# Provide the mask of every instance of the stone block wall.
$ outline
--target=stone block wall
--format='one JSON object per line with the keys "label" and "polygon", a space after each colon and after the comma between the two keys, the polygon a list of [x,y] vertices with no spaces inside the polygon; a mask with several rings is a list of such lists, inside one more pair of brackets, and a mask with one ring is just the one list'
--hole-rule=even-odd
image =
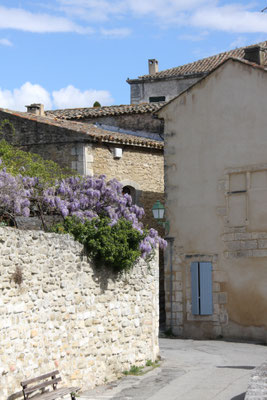
{"label": "stone block wall", "polygon": [[224,234],[223,238],[225,245],[226,249],[225,256],[228,258],[258,257],[267,257],[267,232],[247,232],[246,227],[241,227],[237,229],[232,229],[231,233]]}
{"label": "stone block wall", "polygon": [[[158,354],[158,260],[156,256],[149,266],[141,260],[131,272],[117,276],[107,269],[96,270],[84,254],[82,246],[67,235],[46,234],[40,231],[22,231],[11,228],[0,228],[0,317],[0,399],[6,399],[12,394],[20,390],[19,381],[56,369],[60,370],[64,384],[80,386],[84,389],[115,379],[132,365],[144,365],[147,359],[155,360]],[[15,283],[21,274],[22,284]]]}
{"label": "stone block wall", "polygon": [[136,148],[128,146],[123,148],[122,156],[119,160],[113,157],[113,148],[96,144],[92,150],[93,158],[93,173],[96,175],[105,174],[109,180],[115,178],[125,185],[129,185],[135,188],[137,193],[137,204],[144,208],[146,214],[144,219],[144,223],[158,230],[163,236],[164,233],[154,219],[152,213],[152,207],[156,200],[164,201],[164,162],[162,150],[152,149],[148,150],[144,148]]}
{"label": "stone block wall", "polygon": [[[218,260],[218,255],[185,254],[179,246],[174,242],[172,266],[174,272],[170,274],[170,245],[165,252],[165,278],[166,314],[167,326],[169,329],[172,320],[172,330],[175,335],[192,338],[211,339],[220,337],[223,333],[223,329],[228,323],[228,318],[227,305],[228,295],[225,291],[225,283],[227,279],[225,272],[220,267]],[[213,311],[212,315],[192,315],[191,275],[190,271],[191,263],[195,261],[200,262],[211,262],[213,271]]]}
{"label": "stone block wall", "polygon": [[73,169],[77,170],[80,174],[84,174],[84,154],[83,156],[84,147],[83,143],[85,139],[84,135],[80,133],[55,124],[52,119],[50,123],[48,118],[43,118],[39,117],[39,120],[31,119],[32,116],[25,116],[8,113],[0,110],[0,123],[6,120],[10,121],[15,131],[13,135],[8,125],[4,125],[3,129],[3,133],[0,137],[1,140],[3,138],[13,145],[17,146],[23,150],[38,154],[45,159],[54,161],[64,168]]}
{"label": "stone block wall", "polygon": [[143,80],[139,79],[129,81],[131,88],[131,104],[139,104],[144,102],[148,103],[150,97],[159,96],[165,96],[165,100],[169,101],[180,94],[183,91],[195,83],[201,78],[200,74],[196,75],[192,75],[186,76],[186,75],[176,78],[159,79]]}
{"label": "stone block wall", "polygon": [[254,370],[249,381],[249,383],[247,391],[245,396],[245,400],[266,400],[267,398],[267,361],[260,366]]}
{"label": "stone block wall", "polygon": [[126,114],[110,116],[106,116],[94,118],[83,119],[82,122],[95,123],[95,122],[100,124],[112,126],[127,130],[136,131],[143,131],[153,133],[163,134],[164,128],[164,121],[154,118],[153,113],[142,113],[138,114],[136,113],[134,114]]}

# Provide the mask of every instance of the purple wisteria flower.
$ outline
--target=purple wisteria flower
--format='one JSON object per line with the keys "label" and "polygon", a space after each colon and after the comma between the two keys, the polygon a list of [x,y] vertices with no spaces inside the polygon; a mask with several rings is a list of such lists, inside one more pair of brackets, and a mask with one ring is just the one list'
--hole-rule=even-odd
{"label": "purple wisteria flower", "polygon": [[[119,220],[123,218],[131,222],[133,228],[144,234],[144,229],[141,220],[144,215],[144,209],[132,203],[132,198],[127,194],[122,194],[122,185],[115,179],[107,181],[104,175],[93,177],[90,176],[82,177],[75,176],[67,178],[55,183],[54,187],[42,187],[37,177],[21,176],[13,176],[2,169],[0,172],[0,211],[9,213],[14,216],[22,215],[29,216],[32,210],[38,205],[39,212],[53,214],[60,214],[64,219],[68,216],[75,216],[82,221],[104,216],[110,218],[110,226],[116,225]],[[140,244],[140,249],[142,257],[146,258],[158,244],[162,248],[166,247],[166,243],[163,239],[159,237],[156,230],[150,229],[145,237]]]}

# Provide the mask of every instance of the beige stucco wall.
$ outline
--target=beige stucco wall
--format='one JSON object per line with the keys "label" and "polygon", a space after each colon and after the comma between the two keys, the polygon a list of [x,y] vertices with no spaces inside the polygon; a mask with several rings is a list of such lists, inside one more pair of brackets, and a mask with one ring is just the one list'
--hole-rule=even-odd
{"label": "beige stucco wall", "polygon": [[[267,73],[235,61],[229,60],[207,78],[196,84],[191,90],[174,100],[159,113],[165,120],[165,148],[166,204],[168,217],[171,222],[171,230],[170,235],[175,237],[174,261],[174,310],[174,325],[177,333],[198,337],[217,336],[267,340],[267,315],[266,311],[267,297],[266,285],[267,281],[267,189],[267,144],[266,125]],[[213,299],[214,311],[212,316],[192,316],[191,308],[190,266],[192,261],[211,261],[213,265]],[[168,296],[168,308],[170,308],[170,300]]]}
{"label": "beige stucco wall", "polygon": [[[132,365],[145,365],[147,360],[155,360],[159,352],[158,339],[158,255],[148,264],[141,259],[130,272],[116,276],[107,266],[97,270],[84,252],[83,246],[68,235],[60,235],[38,231],[22,231],[11,228],[0,228],[0,314],[0,400],[15,399],[11,395],[21,390],[20,381],[59,369],[64,385],[77,386],[85,390],[91,387],[116,379],[122,375],[122,371],[129,370]],[[16,268],[20,268],[22,275],[22,284],[16,284],[14,277]]]}

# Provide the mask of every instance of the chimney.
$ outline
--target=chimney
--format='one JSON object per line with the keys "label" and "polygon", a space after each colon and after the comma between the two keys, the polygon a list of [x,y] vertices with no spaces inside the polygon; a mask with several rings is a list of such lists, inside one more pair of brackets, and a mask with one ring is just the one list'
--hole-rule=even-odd
{"label": "chimney", "polygon": [[27,108],[27,113],[33,114],[35,115],[42,116],[46,115],[44,113],[44,105],[42,104],[34,104],[36,103],[29,105],[24,106]]}
{"label": "chimney", "polygon": [[252,46],[244,49],[245,54],[244,55],[244,59],[253,63],[255,63],[259,65],[264,65],[265,62],[265,58],[264,49],[259,46]]}
{"label": "chimney", "polygon": [[158,61],[155,59],[149,59],[148,61],[149,71],[149,75],[154,74],[158,72]]}

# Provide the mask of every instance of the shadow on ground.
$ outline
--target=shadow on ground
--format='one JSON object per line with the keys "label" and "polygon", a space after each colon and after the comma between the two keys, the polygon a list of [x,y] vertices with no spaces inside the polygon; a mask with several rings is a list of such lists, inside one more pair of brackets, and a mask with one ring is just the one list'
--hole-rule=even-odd
{"label": "shadow on ground", "polygon": [[255,366],[217,366],[217,368],[222,368],[237,369],[252,370],[256,368]]}
{"label": "shadow on ground", "polygon": [[242,393],[230,399],[231,400],[244,400],[245,398],[245,394],[247,393],[243,392],[245,393]]}

